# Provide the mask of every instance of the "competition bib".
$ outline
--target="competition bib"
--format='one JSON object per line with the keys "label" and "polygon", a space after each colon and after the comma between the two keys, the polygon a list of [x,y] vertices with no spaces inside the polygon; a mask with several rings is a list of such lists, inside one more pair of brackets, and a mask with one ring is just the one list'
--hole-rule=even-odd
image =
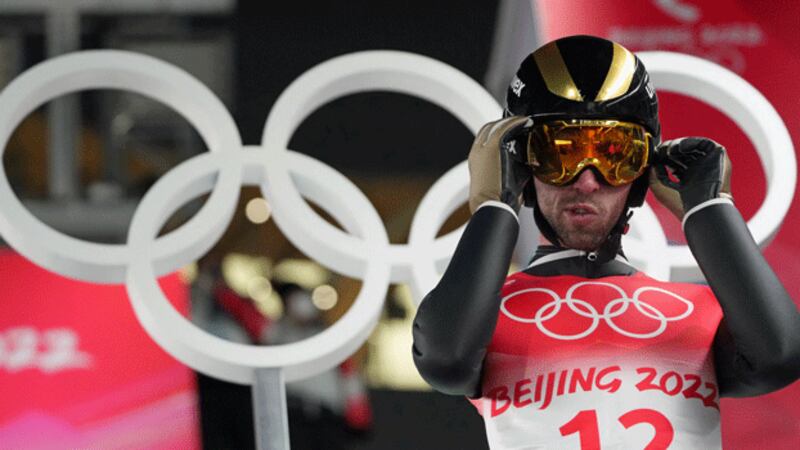
{"label": "competition bib", "polygon": [[519,273],[509,277],[503,289],[501,308],[496,329],[485,360],[482,398],[472,401],[484,418],[489,444],[494,449],[649,449],[720,448],[718,392],[715,378],[711,348],[722,313],[711,291],[706,286],[660,282],[640,274],[588,280],[576,276],[536,277]]}

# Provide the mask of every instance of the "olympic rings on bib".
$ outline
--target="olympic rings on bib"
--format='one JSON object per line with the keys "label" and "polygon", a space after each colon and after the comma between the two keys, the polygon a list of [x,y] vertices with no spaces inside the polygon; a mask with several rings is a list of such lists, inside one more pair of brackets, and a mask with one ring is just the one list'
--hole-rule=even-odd
{"label": "olympic rings on bib", "polygon": [[[501,107],[478,83],[452,67],[428,57],[396,51],[366,51],[333,58],[307,71],[283,92],[268,115],[260,146],[244,146],[232,117],[216,96],[205,86],[185,71],[152,57],[117,50],[94,50],[73,53],[48,60],[21,74],[0,93],[0,156],[16,126],[32,111],[52,98],[84,89],[119,89],[139,93],[166,104],[188,120],[196,129],[210,150],[173,168],[150,189],[136,209],[125,245],[108,245],[82,241],[57,232],[34,217],[15,196],[4,170],[0,170],[0,235],[17,251],[44,268],[73,278],[100,283],[125,283],[136,315],[152,338],[180,361],[213,377],[240,383],[252,383],[256,368],[282,367],[287,381],[309,377],[336,365],[359,347],[377,322],[389,283],[408,283],[417,302],[433,287],[453,252],[463,227],[437,239],[436,235],[449,216],[466,201],[469,181],[466,161],[455,166],[434,183],[415,211],[408,244],[390,244],[379,214],[363,193],[341,173],[317,160],[287,149],[288,142],[302,121],[318,107],[345,95],[377,90],[397,92],[426,99],[453,114],[474,134],[483,124],[501,116]],[[155,279],[194,260],[214,246],[231,221],[242,184],[259,185],[272,206],[275,223],[294,246],[333,271],[364,281],[362,288],[349,312],[322,333],[297,343],[267,347],[242,345],[221,340],[191,325],[168,304]],[[728,113],[754,143],[764,163],[768,183],[767,198],[749,224],[758,243],[765,242],[779,227],[793,196],[796,173],[792,143],[783,123],[769,104],[750,84],[720,66],[685,55],[658,52],[641,54],[657,87],[692,95]],[[699,273],[687,247],[668,246],[663,231],[651,209],[645,205],[635,216],[633,229],[625,244],[632,261],[654,278],[696,279]],[[540,312],[539,324],[564,305],[597,323],[602,319],[611,326],[616,313],[631,306],[658,323],[671,320],[644,302],[620,299],[618,309],[594,312],[584,300],[569,297]],[[179,229],[159,238],[156,234],[165,220],[186,201],[209,191],[210,197],[196,215]],[[314,201],[344,227],[345,233],[325,221],[310,208],[304,198]]]}
{"label": "olympic rings on bib", "polygon": [[[533,288],[523,289],[508,295],[502,299],[500,309],[504,315],[517,322],[535,324],[540,332],[552,338],[560,340],[577,340],[591,335],[602,321],[617,333],[631,338],[646,339],[657,337],[665,331],[669,322],[685,319],[694,311],[693,302],[665,289],[656,287],[639,287],[630,298],[622,288],[612,283],[604,282],[587,281],[576,283],[568,289],[565,298],[561,298],[556,292],[545,288]],[[583,331],[573,334],[560,334],[547,328],[546,323],[560,313],[565,304],[576,316],[591,319],[591,323]],[[551,297],[551,301],[539,307],[531,318],[521,317],[511,312],[505,304],[516,296],[532,292],[541,292]],[[585,286],[601,286],[611,288],[619,296],[606,303],[601,313],[588,301],[574,297],[576,290]],[[635,332],[627,330],[617,324],[614,319],[626,313],[632,305],[639,314],[656,323],[655,330],[648,332]],[[679,314],[668,317],[656,307],[640,298],[644,292],[656,292],[684,304],[686,309]]]}

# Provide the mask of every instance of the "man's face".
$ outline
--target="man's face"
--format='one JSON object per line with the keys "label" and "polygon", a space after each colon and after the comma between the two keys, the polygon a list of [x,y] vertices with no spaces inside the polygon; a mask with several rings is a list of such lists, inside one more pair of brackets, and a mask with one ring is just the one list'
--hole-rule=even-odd
{"label": "man's face", "polygon": [[566,186],[555,186],[544,183],[534,177],[538,205],[542,213],[561,239],[563,247],[588,251],[596,250],[604,241],[624,209],[628,194],[631,188],[630,184],[615,187],[602,182],[592,169],[586,169],[577,176],[574,182]]}

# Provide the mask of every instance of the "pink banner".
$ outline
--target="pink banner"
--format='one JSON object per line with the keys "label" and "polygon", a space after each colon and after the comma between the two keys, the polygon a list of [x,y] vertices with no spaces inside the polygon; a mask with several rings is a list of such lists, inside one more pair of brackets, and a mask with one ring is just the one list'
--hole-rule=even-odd
{"label": "pink banner", "polygon": [[[98,285],[71,280],[44,270],[11,251],[3,250],[0,254],[0,277],[2,312],[0,321],[0,447],[19,449],[72,448],[112,448],[187,449],[200,447],[200,439],[195,382],[192,372],[158,347],[139,325],[128,301],[124,287]],[[176,308],[185,314],[189,307],[188,288],[175,274],[161,279],[162,289]]]}
{"label": "pink banner", "polygon": [[[797,137],[800,128],[800,86],[797,75],[800,71],[800,28],[796,25],[800,12],[800,3],[787,1],[762,2],[719,0],[694,1],[680,0],[654,0],[635,2],[620,0],[593,1],[589,0],[535,0],[535,6],[544,41],[575,34],[592,34],[615,40],[633,51],[666,50],[693,54],[719,63],[734,71],[756,87],[774,106],[787,125],[796,149],[800,144]],[[752,145],[739,128],[722,113],[693,99],[673,94],[659,94],[664,139],[694,135],[707,136],[719,142],[729,150],[733,166],[732,190],[738,206],[747,219],[754,214],[765,196],[766,180],[757,155]],[[723,400],[723,442],[726,449],[768,448],[773,449],[796,449],[800,440],[800,403],[791,399],[800,396],[800,382],[781,391],[757,398]],[[800,268],[796,256],[800,250],[800,233],[794,232],[800,225],[800,209],[793,205],[789,211],[781,230],[765,251],[767,259],[796,301],[800,292]],[[681,243],[679,224],[658,208],[670,238]]]}

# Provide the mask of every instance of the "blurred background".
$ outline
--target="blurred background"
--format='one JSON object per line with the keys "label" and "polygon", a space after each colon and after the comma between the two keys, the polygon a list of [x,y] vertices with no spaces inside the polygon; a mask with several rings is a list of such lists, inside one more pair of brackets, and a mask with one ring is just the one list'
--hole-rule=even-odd
{"label": "blurred background", "polygon": [[[800,86],[795,82],[800,66],[799,4],[786,1],[652,0],[639,2],[571,0],[439,2],[286,2],[276,5],[250,0],[0,0],[0,88],[38,62],[80,49],[121,49],[147,54],[179,66],[208,86],[232,112],[245,144],[258,144],[267,114],[280,93],[303,72],[332,57],[361,50],[386,49],[410,51],[446,62],[480,82],[500,101],[519,62],[542,42],[570,34],[592,34],[614,39],[635,51],[660,49],[690,53],[718,62],[747,79],[770,100],[784,119],[797,147],[800,128]],[[72,281],[38,268],[3,245],[0,237],[0,428],[1,448],[253,448],[251,390],[195,373],[160,350],[136,321],[123,288]],[[3,167],[17,196],[42,221],[70,236],[103,243],[123,243],[135,208],[149,186],[176,165],[208,149],[196,131],[182,116],[153,99],[127,92],[92,90],[60,97],[29,115],[17,128],[3,155]],[[391,286],[381,321],[364,346],[333,371],[287,386],[292,444],[295,449],[392,449],[487,448],[481,418],[464,399],[433,393],[419,377],[411,360],[411,322],[416,308],[406,285]],[[322,331],[345,313],[360,290],[360,282],[326,270],[299,252],[270,220],[270,207],[256,188],[243,188],[237,213],[221,241],[201,260],[160,281],[174,306],[199,326],[230,341],[266,345],[293,342]],[[378,92],[346,96],[323,106],[304,120],[288,146],[334,167],[355,183],[376,207],[393,243],[404,243],[419,200],[443,173],[465,159],[473,136],[455,117],[424,100],[392,93]],[[745,217],[753,216],[764,197],[766,182],[757,154],[742,132],[721,112],[679,94],[660,94],[664,138],[705,134],[729,148],[734,166],[733,193]],[[723,439],[727,448],[796,448],[800,440],[800,408],[789,400],[800,392],[797,385],[757,399],[723,401]],[[764,252],[795,299],[800,293],[800,266],[794,256],[800,248],[798,208],[792,206],[781,230]],[[174,213],[163,233],[184,223],[205,201],[198,197]],[[671,242],[683,243],[679,224],[654,205]],[[465,205],[449,218],[440,235],[458,227],[469,217]],[[516,258],[527,261],[535,238],[521,237]]]}

